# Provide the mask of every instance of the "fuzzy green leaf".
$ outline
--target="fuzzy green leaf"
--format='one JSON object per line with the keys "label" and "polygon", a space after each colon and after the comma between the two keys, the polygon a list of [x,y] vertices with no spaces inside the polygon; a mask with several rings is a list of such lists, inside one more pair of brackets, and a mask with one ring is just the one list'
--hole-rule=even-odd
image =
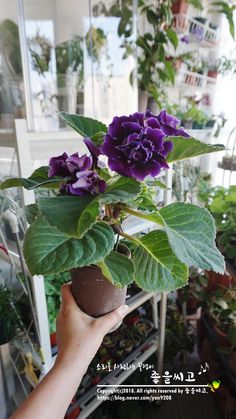
{"label": "fuzzy green leaf", "polygon": [[26,219],[29,224],[31,225],[33,223],[40,213],[39,209],[37,204],[29,204],[31,205],[27,205],[24,210]]}
{"label": "fuzzy green leaf", "polygon": [[39,187],[46,188],[50,189],[50,188],[54,189],[59,187],[63,180],[62,178],[58,177],[48,178],[48,166],[44,166],[35,170],[32,175],[28,178],[11,178],[7,179],[0,184],[0,189],[5,189],[15,187],[23,187],[28,190],[31,190]]}
{"label": "fuzzy green leaf", "polygon": [[131,260],[126,256],[122,254],[112,251],[105,259],[97,264],[101,269],[105,277],[114,285],[120,288],[122,288],[128,285],[133,282],[134,276],[134,266]]}
{"label": "fuzzy green leaf", "polygon": [[90,195],[81,196],[77,197],[73,196],[60,196],[53,198],[39,198],[39,207],[42,214],[51,225],[56,227],[62,232],[74,237],[82,238],[87,231],[95,224],[100,214],[101,205],[122,202],[126,202],[134,198],[138,195],[140,188],[140,183],[133,179],[125,177],[120,177],[109,185],[104,193],[96,196]]}
{"label": "fuzzy green leaf", "polygon": [[93,137],[94,143],[96,143],[96,138],[100,138],[100,134],[104,136],[107,131],[107,129],[106,125],[101,122],[91,118],[85,117],[81,115],[71,114],[64,112],[60,112],[60,116],[63,121],[82,136],[83,137]]}
{"label": "fuzzy green leaf", "polygon": [[139,239],[137,239],[139,245],[135,251],[133,258],[134,268],[134,277],[137,284],[143,289],[147,291],[154,291],[158,292],[175,290],[186,285],[188,281],[188,267],[177,259],[170,246],[165,231],[153,231]]}
{"label": "fuzzy green leaf", "polygon": [[167,234],[168,239],[172,249],[176,255],[181,261],[189,266],[193,266],[208,270],[212,270],[216,272],[223,273],[225,268],[224,259],[215,244],[215,238],[216,234],[214,220],[208,210],[199,206],[186,203],[177,202],[164,207],[159,212],[165,224],[164,228]]}
{"label": "fuzzy green leaf", "polygon": [[28,268],[32,275],[37,274],[50,274],[65,271],[77,267],[89,266],[90,264],[94,264],[102,260],[112,251],[114,244],[114,234],[112,230],[106,223],[100,222],[96,223],[90,230],[83,239],[74,239],[63,233],[56,228],[52,226],[40,215],[37,219],[26,232],[24,243],[24,255]]}
{"label": "fuzzy green leaf", "polygon": [[218,144],[220,145],[212,145],[204,143],[194,138],[187,138],[179,136],[180,137],[169,137],[165,139],[173,142],[174,146],[173,150],[168,154],[167,160],[169,163],[186,159],[194,157],[201,155],[223,150],[225,149],[224,145]]}

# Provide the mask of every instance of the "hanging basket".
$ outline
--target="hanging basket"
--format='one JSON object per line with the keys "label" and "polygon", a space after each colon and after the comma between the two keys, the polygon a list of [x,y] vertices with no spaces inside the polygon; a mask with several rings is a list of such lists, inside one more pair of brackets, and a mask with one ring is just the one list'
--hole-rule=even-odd
{"label": "hanging basket", "polygon": [[221,162],[219,164],[218,162],[218,167],[219,167],[225,170],[236,171],[236,156],[224,156]]}

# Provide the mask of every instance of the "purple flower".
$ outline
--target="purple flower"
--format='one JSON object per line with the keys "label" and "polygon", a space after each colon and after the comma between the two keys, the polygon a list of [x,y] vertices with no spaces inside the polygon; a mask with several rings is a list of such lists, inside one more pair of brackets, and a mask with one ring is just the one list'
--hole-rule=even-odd
{"label": "purple flower", "polygon": [[66,164],[66,160],[68,157],[67,153],[64,152],[62,155],[56,157],[52,157],[49,162],[49,168],[48,177],[58,176],[65,177],[69,175],[70,174],[68,168]]}
{"label": "purple flower", "polygon": [[188,36],[186,35],[185,35],[181,37],[180,41],[184,43],[189,44],[190,41]]}
{"label": "purple flower", "polygon": [[182,129],[178,128],[179,120],[169,114],[165,111],[160,112],[159,116],[155,116],[148,110],[145,115],[137,112],[129,116],[114,117],[112,122],[108,128],[108,132],[101,147],[101,152],[108,157],[108,164],[110,169],[124,176],[132,177],[139,180],[143,180],[147,175],[155,176],[159,174],[162,168],[168,168],[166,157],[173,147],[172,141],[165,141],[165,137],[180,135],[189,136]]}
{"label": "purple flower", "polygon": [[56,157],[51,157],[49,164],[49,177],[56,176],[60,176],[66,179],[66,183],[61,185],[61,192],[70,194],[75,195],[83,195],[86,193],[95,194],[104,192],[106,187],[106,182],[98,176],[99,175],[92,170],[92,158],[86,155],[79,156],[77,152],[69,156],[65,153],[61,155]]}
{"label": "purple flower", "polygon": [[192,30],[191,31],[192,35],[193,34],[197,41],[202,41],[204,36],[203,37],[204,33],[204,29],[201,27],[196,27]]}
{"label": "purple flower", "polygon": [[177,118],[169,114],[168,114],[166,110],[162,110],[157,117],[156,117],[159,123],[162,130],[166,136],[178,136],[189,137],[189,134],[184,130],[180,128],[179,129],[180,122]]}
{"label": "purple flower", "polygon": [[70,156],[68,156],[66,152],[61,155],[56,157],[52,157],[49,162],[49,171],[48,176],[51,177],[56,176],[67,177],[73,175],[73,173],[77,171],[78,170],[86,170],[90,169],[92,165],[92,161],[90,157],[85,155],[79,157],[78,153],[75,153]]}
{"label": "purple flower", "polygon": [[96,146],[90,138],[86,138],[85,137],[84,142],[86,145],[92,156],[93,162],[94,167],[97,168],[98,162],[98,158],[101,153],[100,148]]}
{"label": "purple flower", "polygon": [[91,170],[89,171],[85,171],[77,172],[76,175],[77,179],[74,183],[66,185],[66,190],[69,194],[76,195],[83,195],[89,192],[91,195],[102,193],[105,191],[106,187],[106,182],[98,176],[98,174]]}

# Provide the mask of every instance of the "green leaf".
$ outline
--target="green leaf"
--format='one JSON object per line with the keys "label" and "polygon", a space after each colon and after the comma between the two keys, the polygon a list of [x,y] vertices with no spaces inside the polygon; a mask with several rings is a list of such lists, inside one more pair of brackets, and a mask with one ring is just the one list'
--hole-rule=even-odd
{"label": "green leaf", "polygon": [[166,61],[164,62],[167,74],[169,79],[172,84],[174,84],[175,80],[175,71],[173,66],[171,62],[170,61]]}
{"label": "green leaf", "polygon": [[40,213],[39,209],[37,204],[29,204],[31,205],[27,205],[24,209],[25,214],[27,222],[30,224],[32,224],[38,216]]}
{"label": "green leaf", "polygon": [[125,177],[119,177],[118,179],[110,183],[104,193],[96,196],[92,195],[78,196],[80,197],[70,196],[58,196],[54,198],[39,198],[39,207],[42,214],[51,225],[56,227],[61,231],[72,237],[82,238],[87,231],[95,224],[100,214],[100,209],[102,205],[106,204],[127,202],[131,199],[135,198],[138,194],[140,189],[140,183],[134,179]]}
{"label": "green leaf", "polygon": [[162,189],[166,189],[166,190],[168,189],[167,185],[163,182],[156,180],[149,180],[145,182],[148,186],[154,187],[158,187]]}
{"label": "green leaf", "polygon": [[188,267],[179,261],[173,252],[168,242],[166,232],[158,230],[160,231],[153,231],[137,240],[140,243],[138,247],[135,251],[133,258],[134,268],[134,277],[137,284],[143,289],[147,291],[154,291],[158,292],[175,290],[186,285],[188,281]]}
{"label": "green leaf", "polygon": [[[89,204],[94,201],[94,196],[90,195],[76,197],[74,196],[59,196],[51,198],[39,198],[38,202],[40,210],[45,219],[53,226],[58,228],[60,231],[65,233],[70,236],[78,236],[80,218],[84,210],[88,208]],[[84,220],[85,225],[83,226],[86,230],[91,227],[95,223],[97,218],[99,214],[99,205],[97,201],[96,206],[92,211],[91,208],[87,210],[87,219]]]}
{"label": "green leaf", "polygon": [[114,285],[120,288],[122,288],[132,283],[134,278],[134,266],[131,260],[126,256],[122,254],[112,251],[105,259],[97,264],[101,269],[104,276]]}
{"label": "green leaf", "polygon": [[166,31],[167,36],[170,41],[174,47],[176,49],[178,45],[178,37],[176,33],[173,29],[169,28],[167,28]]}
{"label": "green leaf", "polygon": [[135,198],[138,194],[140,190],[140,183],[134,179],[126,177],[119,177],[118,180],[111,180],[110,184],[104,193],[99,195],[84,209],[80,215],[77,232],[79,237],[83,237],[86,232],[93,224],[98,216],[100,212],[101,205],[108,204],[123,203]]}
{"label": "green leaf", "polygon": [[215,236],[216,234],[214,220],[210,213],[204,208],[190,204],[177,202],[164,207],[159,212],[165,223],[165,230],[172,249],[176,255],[181,261],[189,266],[195,266],[203,269],[210,270],[221,273],[224,273],[225,266],[223,257],[215,245]]}
{"label": "green leaf", "polygon": [[220,145],[212,145],[204,143],[194,138],[187,138],[179,136],[180,137],[169,137],[165,139],[173,142],[174,146],[173,150],[168,154],[167,160],[169,163],[186,159],[194,157],[201,155],[218,151],[221,151],[225,149],[224,145],[218,144]]}
{"label": "green leaf", "polygon": [[90,264],[94,264],[102,260],[112,251],[114,244],[114,234],[112,230],[106,223],[100,222],[96,223],[89,231],[83,239],[73,239],[64,233],[60,232],[57,228],[52,226],[40,215],[32,225],[26,232],[24,243],[24,255],[28,268],[32,275],[39,274],[53,274],[71,269],[77,267],[89,266]]}
{"label": "green leaf", "polygon": [[60,116],[63,121],[77,132],[84,137],[94,137],[93,139],[96,144],[96,135],[100,136],[101,135],[105,136],[103,135],[107,132],[107,128],[106,125],[101,122],[91,118],[85,117],[81,115],[71,114],[64,112],[60,112]]}
{"label": "green leaf", "polygon": [[4,181],[0,184],[0,189],[5,189],[15,187],[23,187],[28,190],[31,190],[40,187],[49,189],[52,188],[59,188],[60,185],[63,181],[63,179],[59,177],[48,178],[48,166],[44,166],[35,170],[32,175],[28,178],[10,178]]}

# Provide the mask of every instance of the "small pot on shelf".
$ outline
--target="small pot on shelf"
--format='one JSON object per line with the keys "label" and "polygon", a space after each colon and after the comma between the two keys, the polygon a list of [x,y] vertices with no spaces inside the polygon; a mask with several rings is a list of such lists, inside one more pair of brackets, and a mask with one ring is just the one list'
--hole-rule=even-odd
{"label": "small pot on shelf", "polygon": [[148,336],[152,330],[153,328],[153,323],[150,321],[146,319],[139,319],[139,320],[135,322],[134,326],[137,331],[138,331],[140,335],[144,336]]}
{"label": "small pot on shelf", "polygon": [[124,350],[127,354],[128,353],[132,352],[134,345],[134,343],[132,339],[125,339],[121,341],[119,347],[120,345],[120,348]]}
{"label": "small pot on shelf", "polygon": [[177,0],[173,2],[171,8],[173,14],[185,14],[187,12],[188,8],[188,2],[187,2],[184,0]]}
{"label": "small pot on shelf", "polygon": [[212,79],[217,79],[218,75],[218,71],[216,70],[208,70],[207,77],[214,78]]}

